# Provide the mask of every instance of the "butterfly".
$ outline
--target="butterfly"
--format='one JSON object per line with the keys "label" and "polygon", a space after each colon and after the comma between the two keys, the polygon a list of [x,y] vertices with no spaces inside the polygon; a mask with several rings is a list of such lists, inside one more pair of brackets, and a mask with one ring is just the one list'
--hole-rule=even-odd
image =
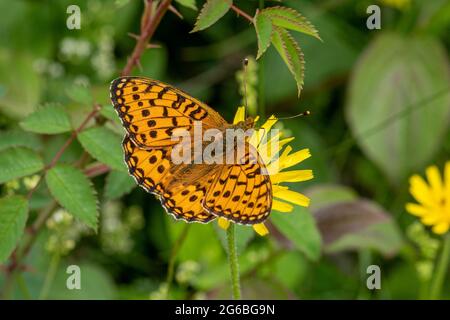
{"label": "butterfly", "polygon": [[178,142],[171,138],[176,129],[184,129],[192,136],[196,120],[201,122],[203,129],[216,129],[223,133],[226,129],[242,128],[246,129],[254,127],[254,120],[249,117],[243,122],[232,124],[225,121],[220,114],[204,103],[184,92],[160,81],[142,77],[131,77],[127,76],[113,80],[110,87],[111,100],[126,132],[123,142],[124,157],[130,174],[141,187],[158,197],[166,211],[175,218],[190,222],[207,223],[219,216],[240,224],[255,224],[263,222],[270,214],[272,203],[272,186],[263,161],[255,148],[246,139],[244,151],[239,160],[231,164],[183,163],[177,164],[172,161],[171,155]]}

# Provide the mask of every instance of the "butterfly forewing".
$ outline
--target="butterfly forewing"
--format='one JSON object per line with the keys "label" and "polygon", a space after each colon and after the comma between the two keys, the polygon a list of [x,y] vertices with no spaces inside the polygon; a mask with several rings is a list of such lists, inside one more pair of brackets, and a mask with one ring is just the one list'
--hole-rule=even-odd
{"label": "butterfly forewing", "polygon": [[220,128],[226,125],[225,120],[213,109],[182,91],[161,82],[150,79],[137,77],[121,77],[111,82],[110,93],[112,102],[130,138],[141,148],[159,148],[171,146],[177,143],[177,139],[170,139],[175,129],[184,129],[192,133],[194,121],[201,121],[205,128]]}

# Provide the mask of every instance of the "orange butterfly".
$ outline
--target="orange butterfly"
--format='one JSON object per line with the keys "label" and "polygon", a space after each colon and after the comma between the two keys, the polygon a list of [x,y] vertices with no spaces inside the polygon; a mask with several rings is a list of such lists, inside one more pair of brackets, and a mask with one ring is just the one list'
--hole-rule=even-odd
{"label": "orange butterfly", "polygon": [[204,129],[217,129],[223,132],[227,129],[240,128],[247,129],[253,127],[254,123],[251,118],[235,125],[227,123],[218,113],[208,106],[180,90],[156,80],[140,77],[121,77],[111,82],[110,93],[111,99],[126,131],[123,146],[126,163],[130,173],[141,187],[157,196],[168,213],[179,219],[191,222],[199,222],[206,223],[218,217],[222,217],[240,224],[255,224],[263,222],[269,215],[272,205],[272,188],[269,176],[265,174],[266,168],[257,150],[245,140],[245,152],[242,159],[233,164],[203,164],[190,163],[175,164],[171,158],[171,153],[177,142],[170,138],[176,129],[184,129],[193,134],[194,121],[201,121]]}

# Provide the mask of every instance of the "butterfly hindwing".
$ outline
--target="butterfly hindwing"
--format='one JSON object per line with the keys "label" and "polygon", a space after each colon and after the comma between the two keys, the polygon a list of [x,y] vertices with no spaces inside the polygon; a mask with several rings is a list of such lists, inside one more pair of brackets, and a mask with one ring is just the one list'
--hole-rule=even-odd
{"label": "butterfly hindwing", "polygon": [[216,218],[211,214],[202,207],[202,201],[213,179],[211,177],[207,179],[205,177],[191,181],[188,179],[176,179],[173,163],[169,160],[171,148],[164,148],[147,150],[138,148],[132,140],[126,135],[123,141],[123,147],[125,154],[125,160],[130,173],[135,179],[138,184],[147,191],[157,195],[166,211],[177,219],[181,219],[190,222],[199,222],[206,223]]}
{"label": "butterfly hindwing", "polygon": [[136,182],[148,192],[157,193],[162,191],[160,184],[164,177],[169,174],[169,171],[171,167],[170,154],[170,148],[162,149],[155,149],[147,150],[138,148],[128,135],[126,134],[122,143],[125,157],[125,161],[128,167],[129,173],[135,178]]}
{"label": "butterfly hindwing", "polygon": [[180,90],[158,81],[146,78],[136,77],[121,77],[111,82],[110,93],[112,102],[130,138],[141,148],[161,148],[174,145],[178,141],[170,139],[175,129],[184,129],[192,133],[194,121],[201,121],[204,128],[214,128],[226,126],[226,122],[218,113],[208,106]]}
{"label": "butterfly hindwing", "polygon": [[272,200],[271,183],[264,164],[256,151],[253,147],[248,146],[249,150],[245,155],[245,159],[242,164],[223,165],[221,170],[216,176],[204,199],[203,204],[204,208],[212,214],[223,217],[238,223],[245,224],[254,224],[263,222],[268,216],[271,210]]}
{"label": "butterfly hindwing", "polygon": [[195,183],[190,182],[183,185],[179,184],[170,188],[170,190],[164,190],[160,197],[162,205],[166,210],[169,213],[177,219],[181,219],[190,222],[199,222],[206,223],[216,218],[216,216],[211,214],[202,207],[202,202],[208,189],[212,182],[212,179],[208,179],[208,177],[203,177],[203,178],[194,182]]}

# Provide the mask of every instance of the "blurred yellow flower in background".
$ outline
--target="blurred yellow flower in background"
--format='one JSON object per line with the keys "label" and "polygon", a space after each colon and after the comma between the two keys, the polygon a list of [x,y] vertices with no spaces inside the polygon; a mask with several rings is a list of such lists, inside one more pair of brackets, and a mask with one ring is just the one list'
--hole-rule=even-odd
{"label": "blurred yellow flower in background", "polygon": [[418,175],[413,175],[410,179],[410,194],[417,200],[418,204],[414,203],[408,203],[406,206],[406,210],[413,215],[418,216],[423,224],[427,226],[432,226],[432,231],[437,234],[444,234],[449,230],[450,226],[450,161],[447,161],[445,165],[444,179],[443,180],[437,166],[431,166],[426,169],[426,173],[428,184],[423,178]]}
{"label": "blurred yellow flower in background", "polygon": [[380,2],[384,5],[396,8],[402,10],[409,8],[411,4],[411,0],[380,0]]}
{"label": "blurred yellow flower in background", "polygon": [[[304,149],[294,152],[292,148],[288,143],[292,141],[294,137],[280,139],[281,132],[272,137],[267,141],[263,141],[268,132],[278,120],[275,116],[271,116],[261,127],[258,131],[257,129],[250,138],[249,143],[259,150],[265,152],[259,152],[269,173],[272,186],[272,196],[273,194],[272,210],[287,213],[293,210],[293,204],[301,206],[308,207],[311,200],[301,193],[291,190],[286,186],[282,186],[281,183],[286,182],[300,182],[309,180],[313,178],[313,174],[312,170],[298,170],[282,171],[282,170],[296,165],[311,156],[309,149]],[[253,224],[253,228],[261,237],[269,233],[264,223]],[[245,107],[239,107],[235,115],[234,124],[245,120]],[[226,230],[232,222],[226,218],[220,217],[218,221],[219,226]],[[274,148],[269,144],[278,139],[278,144],[274,143]],[[280,153],[285,145],[284,151]],[[256,118],[255,123],[257,122],[258,118]],[[279,154],[279,157],[275,156]]]}

